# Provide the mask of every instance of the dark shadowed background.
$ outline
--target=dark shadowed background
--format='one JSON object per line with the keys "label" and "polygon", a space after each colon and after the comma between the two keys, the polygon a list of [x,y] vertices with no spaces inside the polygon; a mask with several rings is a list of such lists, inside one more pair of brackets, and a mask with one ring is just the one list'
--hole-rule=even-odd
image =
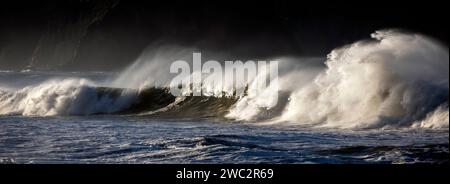
{"label": "dark shadowed background", "polygon": [[334,48],[358,40],[366,38],[375,30],[387,28],[399,28],[428,35],[448,44],[446,13],[446,6],[443,2],[425,1],[421,2],[407,1],[362,1],[358,2],[314,1],[182,1],[168,0],[158,1],[116,0],[44,0],[32,1],[16,0],[14,1],[3,1],[0,7],[0,70],[10,69],[19,70],[27,68],[45,70],[120,70],[134,61],[145,48],[150,49],[170,45],[195,49],[200,52],[223,53],[241,59],[254,59],[281,56],[324,56]]}

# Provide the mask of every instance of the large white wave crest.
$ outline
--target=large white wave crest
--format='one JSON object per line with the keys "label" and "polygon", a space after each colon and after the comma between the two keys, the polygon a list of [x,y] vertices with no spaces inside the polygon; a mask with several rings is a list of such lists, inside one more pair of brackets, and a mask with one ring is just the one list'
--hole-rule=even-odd
{"label": "large white wave crest", "polygon": [[410,126],[421,121],[420,126],[431,127],[448,127],[449,121],[448,113],[449,65],[448,49],[440,45],[434,41],[422,35],[401,33],[396,31],[379,31],[371,35],[376,40],[359,42],[331,51],[326,62],[327,67],[325,71],[314,79],[310,84],[298,89],[291,94],[290,102],[282,116],[277,121],[286,121],[307,124],[318,124],[322,126],[349,128],[363,128],[393,126]]}

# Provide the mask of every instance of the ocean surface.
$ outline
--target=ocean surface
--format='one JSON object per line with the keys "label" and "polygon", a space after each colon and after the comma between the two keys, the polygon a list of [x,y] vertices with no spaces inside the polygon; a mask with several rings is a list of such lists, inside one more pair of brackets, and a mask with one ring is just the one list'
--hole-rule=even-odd
{"label": "ocean surface", "polygon": [[150,163],[304,163],[319,163],[343,164],[352,163],[381,163],[385,164],[396,163],[449,163],[449,131],[414,129],[394,130],[347,131],[332,129],[322,129],[293,126],[258,125],[253,123],[233,122],[216,122],[205,120],[166,120],[149,119],[144,117],[114,116],[105,116],[69,117],[44,117],[0,116],[0,163],[129,163],[133,164]]}

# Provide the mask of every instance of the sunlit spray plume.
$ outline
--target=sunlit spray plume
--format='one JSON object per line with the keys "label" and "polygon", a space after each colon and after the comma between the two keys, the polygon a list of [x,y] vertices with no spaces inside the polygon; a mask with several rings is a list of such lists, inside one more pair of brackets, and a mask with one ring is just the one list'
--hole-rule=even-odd
{"label": "sunlit spray plume", "polygon": [[[248,94],[240,99],[230,111],[230,112],[226,117],[239,120],[251,121],[271,119],[280,115],[283,109],[287,104],[287,100],[289,99],[289,95],[295,90],[309,83],[322,70],[324,66],[320,64],[321,58],[278,58],[274,60],[278,61],[277,67],[270,67],[271,70],[278,70],[269,72],[278,72],[278,78],[276,83],[269,83],[269,86],[264,88],[259,88],[258,84],[259,81],[264,80],[267,73],[261,72],[249,85]],[[270,85],[278,85],[275,87]]]}
{"label": "sunlit spray plume", "polygon": [[[192,70],[188,62],[183,60],[178,60],[172,63],[170,70],[171,73],[178,73],[177,77],[174,77],[170,84],[170,91],[175,96],[214,96],[218,97],[225,96],[244,96],[251,92],[252,94],[261,92],[270,85],[270,88],[274,91],[278,91],[278,61],[272,61],[268,62],[264,61],[249,61],[243,62],[238,60],[236,61],[225,61],[223,65],[219,61],[211,60],[203,63],[201,59],[201,53],[193,53]],[[277,93],[272,93],[274,97],[278,95]],[[253,85],[252,88],[248,86]]]}
{"label": "sunlit spray plume", "polygon": [[371,36],[376,40],[368,41],[362,41],[333,50],[328,56],[326,63],[327,69],[309,84],[296,90],[291,94],[289,104],[281,117],[276,119],[280,122],[292,122],[300,124],[311,124],[330,127],[358,128],[410,126],[437,127],[448,127],[449,123],[448,111],[449,65],[448,49],[431,39],[419,34],[408,34],[390,30],[376,32]]}

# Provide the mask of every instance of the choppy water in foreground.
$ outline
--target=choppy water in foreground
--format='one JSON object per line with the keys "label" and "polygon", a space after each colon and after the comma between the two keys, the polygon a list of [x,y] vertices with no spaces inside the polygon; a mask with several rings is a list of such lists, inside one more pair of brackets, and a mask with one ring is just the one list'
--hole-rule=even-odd
{"label": "choppy water in foreground", "polygon": [[347,131],[342,130],[293,127],[288,127],[276,125],[258,125],[250,123],[177,120],[153,120],[145,117],[117,116],[110,115],[106,116],[50,117],[0,116],[0,162],[5,163],[449,163],[449,130],[432,130],[420,129],[398,130]]}

